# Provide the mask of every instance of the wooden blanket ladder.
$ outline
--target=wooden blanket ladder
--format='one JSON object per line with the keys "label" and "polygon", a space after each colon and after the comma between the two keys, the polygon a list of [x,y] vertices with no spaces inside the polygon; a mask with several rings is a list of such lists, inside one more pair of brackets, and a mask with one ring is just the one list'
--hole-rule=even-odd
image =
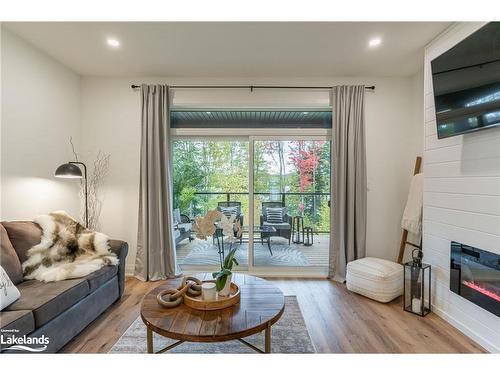
{"label": "wooden blanket ladder", "polygon": [[[399,253],[398,255],[397,262],[401,264],[403,260],[405,249],[407,245],[408,245],[421,249],[421,240],[420,238],[420,243],[419,245],[409,242],[407,238],[408,238],[408,231],[404,228],[401,237]],[[416,158],[413,175],[420,173],[421,169],[422,157],[418,156]]]}

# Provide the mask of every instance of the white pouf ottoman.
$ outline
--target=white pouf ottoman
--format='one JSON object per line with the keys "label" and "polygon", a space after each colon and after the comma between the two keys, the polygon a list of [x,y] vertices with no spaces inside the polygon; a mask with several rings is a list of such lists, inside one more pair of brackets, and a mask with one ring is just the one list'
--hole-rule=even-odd
{"label": "white pouf ottoman", "polygon": [[403,265],[394,262],[382,259],[367,257],[347,263],[346,278],[346,285],[348,290],[378,301],[386,303],[403,294]]}

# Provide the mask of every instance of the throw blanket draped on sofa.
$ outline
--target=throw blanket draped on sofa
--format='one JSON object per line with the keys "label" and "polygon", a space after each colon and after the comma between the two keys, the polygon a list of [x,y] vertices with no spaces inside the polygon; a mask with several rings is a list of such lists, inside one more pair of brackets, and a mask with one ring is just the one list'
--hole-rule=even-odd
{"label": "throw blanket draped on sofa", "polygon": [[115,254],[109,251],[108,237],[104,234],[87,229],[63,211],[57,211],[49,214],[37,216],[34,220],[42,229],[42,237],[40,243],[28,250],[28,258],[22,265],[25,279],[34,279],[47,282],[83,277],[99,269],[105,265],[117,265],[119,261]]}

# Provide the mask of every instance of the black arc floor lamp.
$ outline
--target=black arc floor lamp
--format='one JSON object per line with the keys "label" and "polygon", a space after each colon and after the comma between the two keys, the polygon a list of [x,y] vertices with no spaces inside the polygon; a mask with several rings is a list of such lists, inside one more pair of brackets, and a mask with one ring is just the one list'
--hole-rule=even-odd
{"label": "black arc floor lamp", "polygon": [[[87,180],[87,169],[85,164],[81,162],[73,161],[60,165],[55,172],[55,177],[60,178],[79,179],[84,178],[85,182],[85,192],[84,190],[85,198],[85,225],[88,229],[88,203]],[[78,165],[82,165],[84,169],[84,174],[82,177],[82,171]]]}

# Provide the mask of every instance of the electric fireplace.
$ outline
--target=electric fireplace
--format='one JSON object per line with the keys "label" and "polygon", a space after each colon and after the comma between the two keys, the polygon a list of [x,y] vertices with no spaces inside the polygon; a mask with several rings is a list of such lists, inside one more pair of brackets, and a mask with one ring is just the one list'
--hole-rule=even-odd
{"label": "electric fireplace", "polygon": [[500,255],[496,254],[473,247],[455,242],[451,242],[450,281],[450,290],[496,315],[500,317]]}

